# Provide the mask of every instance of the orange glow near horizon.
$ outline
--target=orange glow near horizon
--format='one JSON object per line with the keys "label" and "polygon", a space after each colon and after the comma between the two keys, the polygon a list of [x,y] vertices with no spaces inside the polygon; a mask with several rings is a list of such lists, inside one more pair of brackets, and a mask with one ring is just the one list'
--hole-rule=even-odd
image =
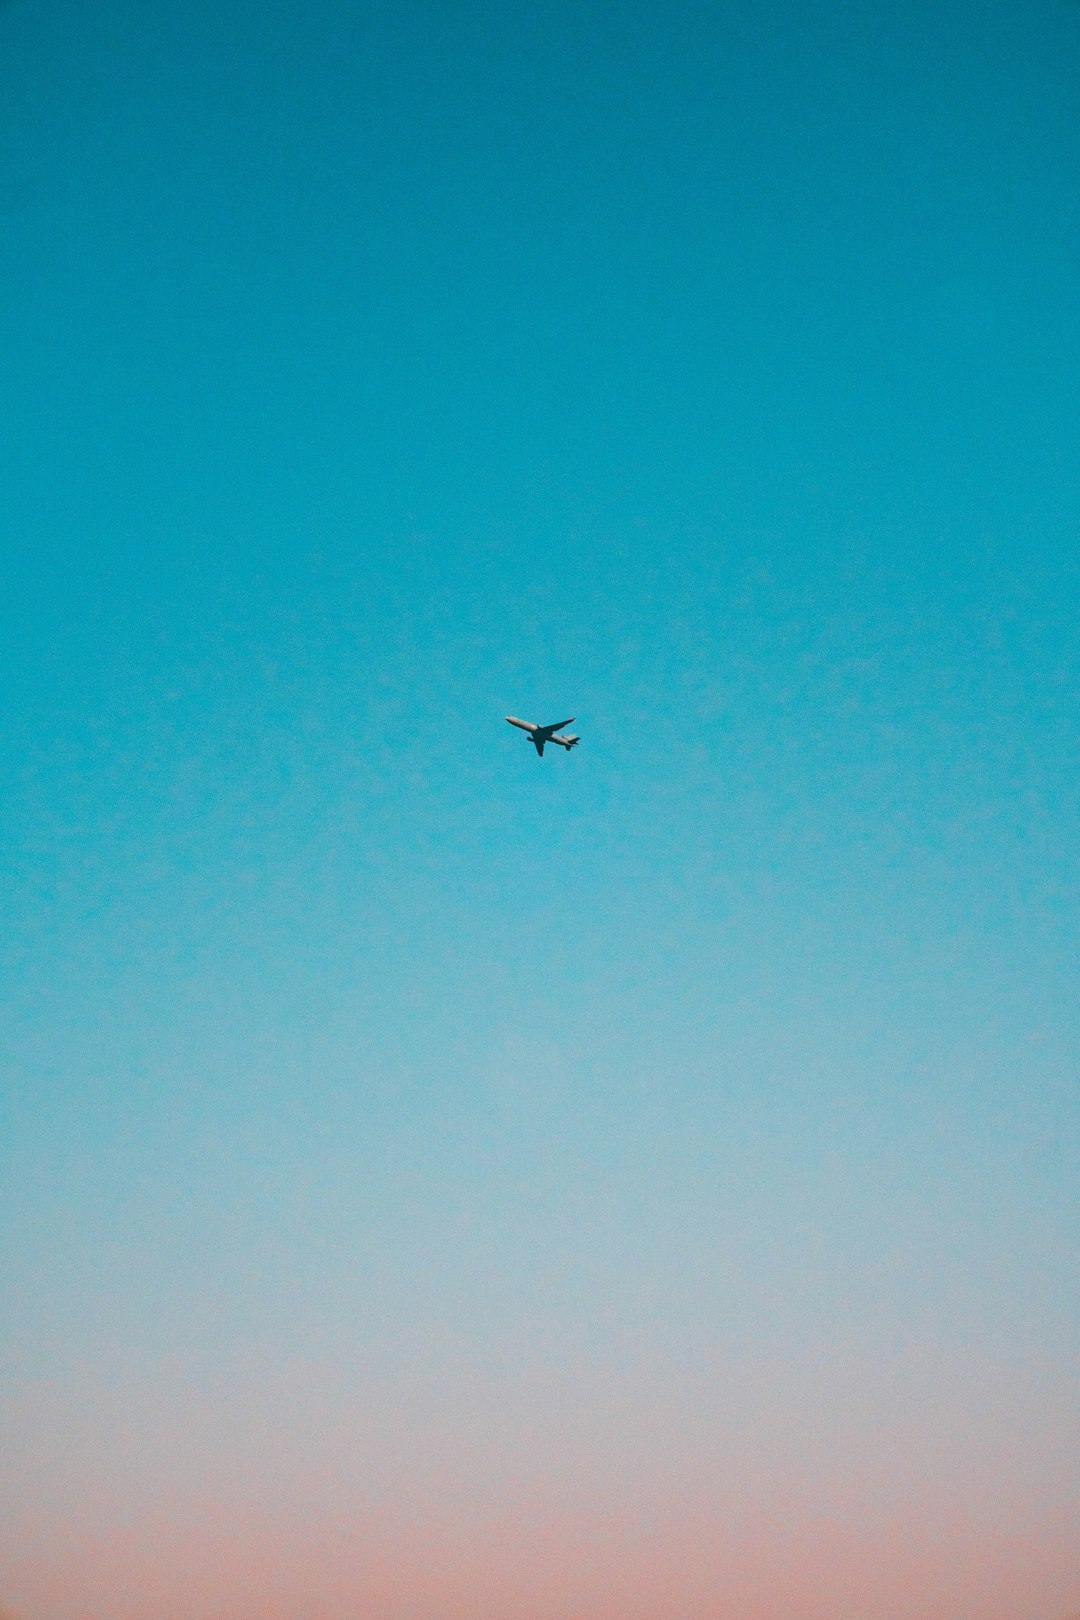
{"label": "orange glow near horizon", "polygon": [[630,1511],[559,1514],[535,1502],[481,1515],[406,1523],[390,1514],[341,1513],[318,1524],[259,1522],[226,1502],[208,1501],[182,1517],[140,1518],[95,1536],[72,1525],[50,1560],[32,1535],[25,1580],[24,1620],[224,1620],[516,1620],[777,1620],[969,1620],[1027,1620],[1028,1616],[1057,1620],[1075,1607],[1080,1560],[1070,1526],[1048,1522],[1013,1533],[934,1504],[876,1524],[794,1510],[709,1512],[701,1508],[650,1522]]}

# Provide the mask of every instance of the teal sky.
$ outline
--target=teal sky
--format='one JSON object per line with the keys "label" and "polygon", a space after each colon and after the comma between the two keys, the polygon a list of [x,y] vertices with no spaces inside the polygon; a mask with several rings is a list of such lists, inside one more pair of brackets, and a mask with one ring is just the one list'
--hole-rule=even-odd
{"label": "teal sky", "polygon": [[[1080,1607],[1080,824],[1080,8],[1063,0],[500,5],[12,0],[0,6],[0,1369],[0,1600],[32,1620],[778,1620],[1059,1620]],[[576,721],[581,748],[539,761],[505,714]]]}

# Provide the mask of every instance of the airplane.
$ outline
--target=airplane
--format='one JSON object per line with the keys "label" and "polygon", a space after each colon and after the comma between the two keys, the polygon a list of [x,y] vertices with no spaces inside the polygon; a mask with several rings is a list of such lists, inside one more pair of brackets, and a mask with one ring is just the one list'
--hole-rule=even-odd
{"label": "airplane", "polygon": [[506,716],[507,722],[527,732],[539,756],[543,756],[545,744],[549,742],[555,743],[569,751],[579,743],[580,738],[574,734],[558,735],[562,727],[573,723],[573,717],[550,726],[541,726],[527,722],[512,716]]}

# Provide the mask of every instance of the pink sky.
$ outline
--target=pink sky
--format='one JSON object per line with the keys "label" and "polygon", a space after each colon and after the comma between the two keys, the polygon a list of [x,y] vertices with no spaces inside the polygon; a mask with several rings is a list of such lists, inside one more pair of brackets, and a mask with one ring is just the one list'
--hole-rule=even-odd
{"label": "pink sky", "polygon": [[26,1565],[12,1570],[25,1595],[19,1614],[32,1620],[337,1620],[350,1615],[376,1620],[649,1620],[659,1616],[697,1620],[946,1620],[1062,1620],[1075,1610],[1080,1571],[1074,1524],[1046,1520],[1010,1533],[928,1500],[881,1524],[813,1512],[808,1506],[697,1508],[648,1523],[626,1510],[559,1513],[538,1502],[424,1523],[346,1512],[317,1526],[255,1519],[227,1501],[179,1504],[172,1518],[141,1514],[101,1535],[72,1524],[64,1532],[24,1525]]}

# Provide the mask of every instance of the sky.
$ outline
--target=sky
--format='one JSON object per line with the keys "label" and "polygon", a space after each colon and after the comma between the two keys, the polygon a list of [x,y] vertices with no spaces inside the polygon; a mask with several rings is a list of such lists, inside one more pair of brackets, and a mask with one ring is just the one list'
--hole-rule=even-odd
{"label": "sky", "polygon": [[[1071,0],[730,0],[304,0],[5,0],[0,35],[0,1607],[23,1620],[1064,1620],[1080,1614],[1080,11]],[[574,718],[582,746],[538,758],[502,717]]]}

